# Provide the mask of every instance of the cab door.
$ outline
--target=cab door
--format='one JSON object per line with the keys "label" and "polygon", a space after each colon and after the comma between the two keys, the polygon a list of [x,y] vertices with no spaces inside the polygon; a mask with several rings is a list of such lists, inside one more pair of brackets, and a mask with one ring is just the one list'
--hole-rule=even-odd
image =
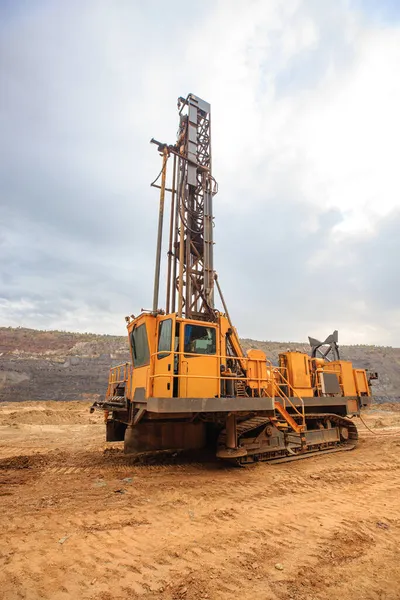
{"label": "cab door", "polygon": [[203,397],[207,398],[219,396],[219,370],[218,343],[217,327],[211,324],[207,323],[192,321],[181,322],[181,341],[180,345],[183,350],[180,356],[180,379],[179,393],[180,397],[195,398]]}
{"label": "cab door", "polygon": [[144,399],[151,395],[151,381],[149,378],[151,371],[151,356],[154,351],[155,325],[155,318],[151,315],[142,315],[129,324],[129,340],[133,366],[131,378],[131,385],[130,398],[135,399]]}
{"label": "cab door", "polygon": [[165,398],[173,396],[174,355],[172,349],[172,341],[175,334],[175,315],[168,315],[163,317],[158,317],[157,330],[157,350],[154,356],[153,371],[154,375],[153,380],[153,397]]}

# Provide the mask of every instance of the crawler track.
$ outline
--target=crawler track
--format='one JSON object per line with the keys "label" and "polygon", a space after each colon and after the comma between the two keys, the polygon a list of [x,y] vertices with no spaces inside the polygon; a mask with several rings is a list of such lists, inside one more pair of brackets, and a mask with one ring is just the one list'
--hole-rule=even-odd
{"label": "crawler track", "polygon": [[[257,417],[240,422],[237,426],[238,446],[243,447],[248,451],[246,455],[226,459],[241,466],[257,462],[287,462],[327,453],[351,450],[357,446],[358,434],[357,428],[352,420],[332,414],[325,414],[309,414],[306,418],[307,429],[305,433],[305,437],[310,434],[306,449],[302,448],[299,435],[289,430],[283,431],[274,425],[269,418]],[[225,445],[226,433],[224,429],[219,436],[218,445],[219,449]],[[272,438],[266,432],[272,429],[275,434]],[[273,438],[274,444],[270,443]]]}

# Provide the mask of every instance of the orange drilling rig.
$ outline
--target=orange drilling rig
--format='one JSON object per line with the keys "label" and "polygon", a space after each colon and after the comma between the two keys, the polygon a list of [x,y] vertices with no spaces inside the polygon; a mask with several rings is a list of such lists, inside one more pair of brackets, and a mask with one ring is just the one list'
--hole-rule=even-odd
{"label": "orange drilling rig", "polygon": [[[315,453],[333,452],[355,448],[358,436],[357,429],[351,418],[370,402],[370,380],[374,375],[353,367],[352,362],[340,360],[336,331],[323,342],[310,338],[311,355],[296,351],[281,352],[278,365],[273,365],[261,350],[243,351],[237,332],[231,321],[213,264],[213,199],[217,191],[217,184],[212,174],[210,104],[194,95],[178,99],[179,123],[177,142],[171,146],[152,139],[162,157],[162,166],[158,179],[151,184],[160,190],[159,220],[156,256],[153,307],[136,317],[126,317],[132,362],[111,368],[105,399],[94,403],[91,409],[105,410],[107,441],[124,441],[125,452],[133,453],[171,449],[198,449],[214,443],[218,458],[244,464],[260,461],[286,461],[309,456]],[[159,292],[165,198],[167,193],[171,196],[165,310],[159,308]],[[172,158],[172,182],[167,186],[167,168]],[[215,308],[214,295],[218,291],[223,311]]]}

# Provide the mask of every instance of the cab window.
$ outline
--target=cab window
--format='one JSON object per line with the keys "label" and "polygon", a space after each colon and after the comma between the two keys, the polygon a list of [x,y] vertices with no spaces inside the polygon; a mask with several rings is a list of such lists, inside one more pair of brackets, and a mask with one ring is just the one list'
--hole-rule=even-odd
{"label": "cab window", "polygon": [[161,322],[159,326],[158,347],[158,359],[162,359],[170,355],[171,349],[172,325],[172,319],[168,319]]}
{"label": "cab window", "polygon": [[186,325],[185,327],[184,350],[185,354],[200,354],[211,355],[216,353],[216,332],[215,328],[196,325]]}
{"label": "cab window", "polygon": [[131,346],[134,366],[139,367],[144,365],[149,364],[150,355],[147,336],[146,325],[143,323],[141,326],[135,327],[131,333]]}

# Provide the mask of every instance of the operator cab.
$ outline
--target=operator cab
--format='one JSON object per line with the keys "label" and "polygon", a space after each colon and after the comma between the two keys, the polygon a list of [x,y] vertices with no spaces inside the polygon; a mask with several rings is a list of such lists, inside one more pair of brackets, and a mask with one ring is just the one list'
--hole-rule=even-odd
{"label": "operator cab", "polygon": [[166,398],[171,397],[214,397],[219,395],[220,351],[220,328],[218,324],[179,318],[176,313],[167,315],[154,315],[150,313],[143,313],[128,323],[128,335],[133,367],[131,381],[131,389],[127,391],[130,400],[152,397]]}

